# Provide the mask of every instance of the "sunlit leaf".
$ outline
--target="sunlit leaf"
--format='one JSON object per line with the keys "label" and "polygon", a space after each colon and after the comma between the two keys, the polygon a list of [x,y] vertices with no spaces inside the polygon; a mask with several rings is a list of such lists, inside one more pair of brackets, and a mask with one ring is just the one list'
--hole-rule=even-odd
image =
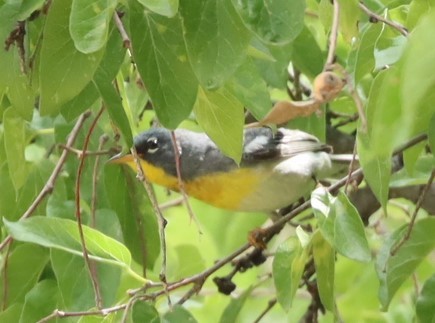
{"label": "sunlit leaf", "polygon": [[[82,256],[82,249],[78,230],[76,222],[68,219],[52,218],[37,216],[16,222],[10,222],[4,219],[5,226],[11,235],[15,240],[34,243],[45,247],[59,249],[77,255]],[[125,267],[130,265],[131,261],[131,257],[129,252],[125,246],[113,239],[106,236],[100,232],[87,226],[83,226],[83,231],[85,236],[87,249],[91,258],[96,260],[110,263]]]}
{"label": "sunlit leaf", "polygon": [[110,21],[113,17],[114,10],[118,0],[99,0],[90,2],[86,0],[72,0],[72,5],[71,10],[69,27],[71,36],[74,42],[75,47],[81,52],[87,54],[95,52],[101,49],[107,41]]}
{"label": "sunlit leaf", "polygon": [[210,138],[214,141],[224,154],[232,158],[237,162],[240,161],[242,153],[242,144],[244,116],[243,106],[232,93],[225,88],[220,89],[217,91],[209,91],[199,88],[198,97],[194,110],[198,122]]}
{"label": "sunlit leaf", "polygon": [[158,14],[169,17],[172,17],[177,13],[179,4],[179,0],[137,0],[141,3],[147,8],[152,11]]}

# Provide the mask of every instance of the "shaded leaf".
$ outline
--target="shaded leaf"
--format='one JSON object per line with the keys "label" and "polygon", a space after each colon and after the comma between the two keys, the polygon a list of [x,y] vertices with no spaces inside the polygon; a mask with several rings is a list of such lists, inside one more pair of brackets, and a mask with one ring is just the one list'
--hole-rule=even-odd
{"label": "shaded leaf", "polygon": [[53,309],[57,308],[58,302],[58,293],[56,281],[51,279],[47,279],[38,283],[26,296],[22,312],[20,318],[20,323],[32,322],[36,322],[45,317],[53,312]]}
{"label": "shaded leaf", "polygon": [[90,2],[86,0],[72,0],[72,5],[71,10],[69,27],[71,36],[74,42],[75,47],[81,52],[87,54],[95,52],[101,49],[107,41],[110,21],[112,18],[118,0],[99,0]]}
{"label": "shaded leaf", "polygon": [[247,299],[250,295],[255,287],[251,286],[242,293],[238,298],[234,299],[232,299],[226,308],[225,308],[219,321],[221,323],[232,323],[237,322],[237,318]]}
{"label": "shaded leaf", "polygon": [[387,310],[392,299],[399,288],[414,272],[423,259],[435,248],[435,240],[433,234],[435,231],[435,218],[425,218],[415,222],[409,239],[405,241],[401,247],[397,251],[395,255],[391,255],[391,252],[402,239],[408,227],[404,226],[393,233],[385,242],[378,255],[376,265],[376,269],[380,283],[379,297],[383,310]]}
{"label": "shaded leaf", "polygon": [[180,20],[178,16],[171,19],[145,12],[141,6],[130,0],[130,25],[133,56],[139,72],[152,101],[158,118],[164,127],[175,129],[181,121],[188,117],[192,110],[197,95],[198,83],[189,63],[183,38],[183,34]]}
{"label": "shaded leaf", "polygon": [[424,284],[420,294],[417,299],[416,306],[416,315],[420,322],[434,322],[435,318],[435,275],[432,275]]}
{"label": "shaded leaf", "polygon": [[277,293],[277,299],[281,306],[286,311],[290,310],[294,297],[299,286],[302,275],[304,271],[306,261],[308,260],[308,254],[307,249],[302,248],[301,244],[296,237],[291,237],[279,246],[275,254],[273,262],[273,274],[274,282]]}
{"label": "shaded leaf", "polygon": [[306,5],[304,0],[294,0],[290,1],[282,0],[268,0],[264,1],[260,0],[250,1],[246,0],[240,1],[232,1],[239,12],[245,24],[265,42],[277,44],[281,44],[290,42],[298,36],[304,25],[304,13]]}
{"label": "shaded leaf", "polygon": [[192,323],[197,322],[193,315],[189,312],[183,307],[179,305],[175,305],[171,310],[165,313],[162,319],[162,323],[176,323],[181,322]]}
{"label": "shaded leaf", "polygon": [[208,91],[200,88],[198,92],[198,96],[194,111],[199,124],[207,134],[217,145],[222,151],[226,155],[238,162],[241,160],[242,150],[244,115],[243,106],[231,92],[225,88],[220,89],[217,91]]}
{"label": "shaded leaf", "polygon": [[212,0],[208,1],[194,0],[181,0],[180,12],[185,33],[184,36],[188,53],[190,62],[201,85],[208,90],[215,90],[221,87],[233,74],[245,59],[251,36],[235,10],[230,0]]}
{"label": "shaded leaf", "polygon": [[[119,70],[124,58],[126,50],[123,46],[122,40],[117,29],[112,27],[105,49],[104,54],[93,78],[95,80],[96,78],[110,82],[114,79]],[[90,82],[86,86],[80,93],[71,100],[62,105],[61,112],[67,121],[71,121],[74,119],[87,109],[91,107],[100,96],[99,92],[94,82]]]}
{"label": "shaded leaf", "polygon": [[320,298],[324,307],[333,313],[335,310],[335,294],[334,290],[335,270],[335,253],[333,248],[323,236],[318,232],[313,235],[312,243],[314,264],[316,268],[317,285],[318,287]]}
{"label": "shaded leaf", "polygon": [[107,165],[104,169],[104,180],[106,193],[108,197],[108,201],[111,207],[116,213],[120,223],[125,243],[136,262],[141,264],[145,263],[147,268],[153,268],[160,251],[160,242],[158,230],[158,225],[149,201],[145,193],[141,184],[137,180],[134,173],[128,168],[111,165]]}
{"label": "shaded leaf", "polygon": [[39,279],[42,272],[48,261],[48,254],[47,250],[38,246],[30,244],[22,244],[15,248],[8,258],[6,281],[8,288],[8,294],[2,297],[6,297],[6,304],[20,303],[24,301],[24,297],[28,291],[32,289]]}
{"label": "shaded leaf", "polygon": [[41,48],[39,70],[40,92],[40,111],[41,115],[56,114],[64,103],[78,95],[92,78],[104,51],[100,50],[91,54],[83,54],[76,49],[69,33],[69,20],[71,5],[71,0],[66,1],[55,1],[51,4],[46,21],[44,29],[44,36]]}
{"label": "shaded leaf", "polygon": [[232,79],[227,83],[227,87],[232,93],[253,115],[253,116],[259,120],[265,116],[269,110],[272,104],[266,82],[262,79],[255,66],[251,60],[246,60],[238,69]]}
{"label": "shaded leaf", "polygon": [[323,69],[323,59],[324,55],[322,51],[317,43],[310,30],[305,26],[302,31],[293,43],[292,62],[298,69],[309,77],[313,78],[319,74]]}
{"label": "shaded leaf", "polygon": [[5,149],[10,177],[13,183],[15,190],[18,191],[25,183],[28,176],[28,169],[24,154],[25,148],[27,144],[25,122],[13,107],[9,107],[4,113],[3,121],[4,127],[4,139]]}
{"label": "shaded leaf", "polygon": [[152,323],[157,323],[161,322],[161,320],[158,312],[155,307],[151,304],[147,302],[141,301],[137,302],[135,302],[132,308],[132,321],[135,323],[147,322]]}

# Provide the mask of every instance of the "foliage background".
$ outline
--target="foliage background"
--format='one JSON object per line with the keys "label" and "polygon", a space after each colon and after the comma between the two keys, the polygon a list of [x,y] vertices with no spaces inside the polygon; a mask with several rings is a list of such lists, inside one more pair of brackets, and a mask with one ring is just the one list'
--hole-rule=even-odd
{"label": "foliage background", "polygon": [[[304,91],[325,66],[334,10],[330,0],[255,1],[205,0],[119,0],[93,1],[83,0],[0,0],[0,38],[5,45],[0,52],[0,200],[2,265],[0,322],[34,322],[49,316],[56,308],[67,313],[64,319],[57,311],[50,319],[74,321],[122,321],[254,321],[276,297],[278,302],[264,317],[264,321],[315,319],[320,299],[326,310],[319,321],[408,322],[414,319],[431,323],[435,316],[434,291],[434,211],[420,209],[410,238],[393,257],[389,252],[402,238],[405,226],[416,206],[404,198],[388,202],[389,187],[400,188],[426,184],[434,168],[435,132],[433,96],[435,61],[435,48],[432,44],[435,25],[432,0],[365,0],[365,7],[400,26],[388,26],[364,11],[357,0],[339,0],[340,16],[336,60],[349,73],[350,86],[334,101],[323,107],[323,113],[291,121],[289,126],[300,128],[325,140],[327,125],[335,125],[344,137],[356,137],[358,152],[367,182],[382,206],[363,227],[358,213],[342,193],[336,199],[319,190],[313,194],[314,217],[303,221],[306,212],[293,222],[299,229],[288,227],[267,246],[268,261],[232,278],[237,287],[230,297],[220,294],[209,278],[198,295],[168,311],[168,300],[162,295],[153,301],[138,293],[131,299],[126,291],[144,286],[143,276],[158,282],[162,256],[156,218],[143,188],[130,170],[104,163],[108,155],[131,146],[133,136],[150,126],[155,118],[167,128],[184,127],[205,131],[227,155],[239,160],[246,108],[257,120],[266,115],[274,101],[288,98],[289,90],[296,99],[307,99]],[[165,209],[168,265],[166,275],[169,283],[200,273],[244,244],[250,231],[268,221],[265,214],[234,214],[191,200],[202,234],[182,205]],[[94,291],[75,222],[78,214],[88,227],[84,233],[96,274],[104,311],[97,308]],[[418,144],[404,153],[405,168],[391,176],[393,150],[421,132],[429,135],[428,143]],[[357,110],[351,94],[354,87],[363,103],[368,122],[366,131],[354,116]],[[300,286],[300,278],[314,258],[316,272],[309,280],[319,291],[308,293],[306,280]],[[179,197],[156,187],[157,199],[163,204]],[[176,304],[188,289],[170,291],[172,303]],[[69,133],[78,135],[68,153],[64,153]],[[232,271],[228,264],[216,274],[222,278]],[[102,151],[103,155],[82,155],[80,151]],[[52,172],[58,162],[62,168]],[[15,239],[9,244],[8,234]]]}

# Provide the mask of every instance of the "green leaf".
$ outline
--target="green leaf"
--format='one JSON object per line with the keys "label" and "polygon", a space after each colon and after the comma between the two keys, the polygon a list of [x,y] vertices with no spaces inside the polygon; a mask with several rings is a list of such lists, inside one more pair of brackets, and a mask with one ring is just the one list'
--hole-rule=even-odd
{"label": "green leaf", "polygon": [[42,43],[40,55],[39,75],[40,87],[40,111],[41,115],[53,115],[57,113],[62,105],[79,94],[92,78],[102,56],[104,51],[100,50],[91,54],[83,54],[76,49],[69,33],[69,20],[71,5],[71,0],[66,1],[55,1],[51,4],[46,21],[44,29],[44,37]]}
{"label": "green leaf", "polygon": [[367,262],[371,260],[371,254],[365,234],[363,223],[356,209],[341,191],[337,197],[333,197],[323,188],[318,188],[312,193],[311,200],[311,204],[315,215],[318,220],[320,231],[322,235],[339,253],[348,258],[363,262]]}
{"label": "green leaf", "polygon": [[13,107],[9,107],[4,113],[3,119],[4,127],[4,142],[10,177],[14,185],[15,191],[18,191],[26,182],[29,173],[24,153],[27,143],[25,122]]}
{"label": "green leaf", "polygon": [[[75,255],[82,256],[82,248],[76,221],[58,218],[51,218],[40,216],[35,216],[24,220],[16,222],[10,222],[3,218],[3,220],[9,233],[15,240],[34,243],[45,247],[63,250]],[[99,261],[116,265],[128,269],[131,262],[131,257],[130,253],[126,247],[117,241],[107,236],[96,230],[83,225],[83,231],[90,258]]]}
{"label": "green leaf", "polygon": [[72,40],[73,39],[75,47],[81,52],[86,54],[93,53],[103,48],[108,38],[109,24],[113,16],[114,10],[117,4],[117,0],[99,0],[90,2],[87,0],[72,0],[72,4],[70,18],[69,27]]}
{"label": "green leaf", "polygon": [[[104,54],[93,78],[95,80],[96,78],[103,79],[107,82],[111,82],[116,76],[124,59],[126,50],[123,45],[122,40],[117,29],[112,27],[105,49]],[[91,107],[100,96],[99,92],[94,82],[90,82],[86,86],[80,93],[71,100],[62,105],[61,112],[67,121],[71,121],[77,117],[83,112]]]}
{"label": "green leaf", "polygon": [[53,312],[53,309],[57,308],[58,302],[58,293],[56,281],[51,279],[47,279],[38,283],[26,296],[22,312],[20,318],[20,323],[32,322],[36,322],[45,317]]}
{"label": "green leaf", "polygon": [[334,246],[338,252],[347,257],[358,261],[367,262],[371,261],[371,253],[365,233],[364,226],[360,216],[356,208],[351,203],[343,192],[339,192],[337,197],[333,201],[332,205],[335,213],[334,232]]}
{"label": "green leaf", "polygon": [[362,13],[358,6],[358,0],[338,0],[340,8],[340,26],[339,30],[340,32],[348,43],[351,43],[352,39],[358,35],[358,22],[362,14]]}
{"label": "green leaf", "polygon": [[171,17],[175,16],[178,11],[179,4],[179,0],[138,0],[138,1],[150,10],[160,15]]}
{"label": "green leaf", "polygon": [[403,141],[406,135],[406,129],[402,123],[403,112],[402,112],[399,92],[399,72],[397,68],[391,68],[378,74],[373,83],[369,95],[369,99],[367,105],[367,118],[368,128],[366,132],[362,130],[358,131],[357,140],[358,153],[361,165],[364,171],[365,178],[379,201],[385,209],[386,204],[388,197],[388,186],[390,178],[391,164],[391,155],[397,144]]}
{"label": "green leaf", "polygon": [[121,227],[126,247],[127,246],[136,262],[141,264],[145,263],[147,268],[153,268],[160,251],[160,241],[157,221],[153,213],[150,202],[141,184],[137,180],[134,173],[128,168],[108,164],[104,169],[104,177],[105,189],[110,206],[117,214]]}
{"label": "green leaf", "polygon": [[279,246],[275,254],[272,267],[274,282],[277,293],[277,299],[283,309],[287,312],[290,308],[297,290],[300,284],[300,282],[308,257],[307,249],[303,249],[297,237],[291,237]]}
{"label": "green leaf", "polygon": [[165,313],[162,319],[162,323],[177,323],[181,322],[186,323],[193,323],[197,322],[190,312],[189,312],[183,307],[179,305],[175,305],[171,310]]}
{"label": "green leaf", "polygon": [[374,71],[375,63],[375,59],[374,54],[376,41],[378,38],[382,30],[382,24],[369,24],[368,26],[362,34],[358,45],[353,54],[355,55],[353,68],[355,84],[358,84],[365,75]]}
{"label": "green leaf", "polygon": [[416,304],[416,315],[420,322],[435,322],[435,275],[432,275],[424,284],[419,296],[418,296]]}
{"label": "green leaf", "polygon": [[298,69],[309,77],[314,79],[323,69],[323,59],[324,55],[310,30],[305,26],[302,31],[293,43],[292,62]]}
{"label": "green leaf", "polygon": [[171,19],[166,18],[143,11],[143,7],[134,1],[130,1],[130,34],[134,59],[145,86],[150,96],[159,121],[166,127],[173,129],[177,127],[181,121],[188,117],[193,108],[198,90],[198,83],[189,63],[184,41],[180,18],[177,16]]}
{"label": "green leaf", "polygon": [[137,302],[135,302],[132,308],[132,319],[133,323],[149,322],[150,323],[159,323],[161,322],[159,314],[155,307],[151,304],[147,302],[141,301]]}
{"label": "green leaf", "polygon": [[332,312],[335,312],[334,280],[335,278],[335,254],[334,250],[320,232],[316,232],[313,236],[312,241],[314,262],[316,269],[317,284],[320,297],[325,308]]}
{"label": "green leaf", "polygon": [[23,304],[21,303],[15,303],[8,307],[0,313],[0,321],[3,322],[19,322],[20,317],[23,309]]}
{"label": "green leaf", "polygon": [[237,97],[240,102],[250,111],[257,120],[261,120],[269,111],[272,105],[266,82],[262,79],[255,66],[251,60],[247,60],[239,67],[234,76],[227,84],[228,89],[232,92],[233,95]]}
{"label": "green leaf", "polygon": [[48,261],[48,254],[47,250],[38,246],[30,244],[21,244],[15,248],[8,258],[6,281],[8,288],[8,294],[2,296],[6,298],[6,304],[20,303],[24,301],[24,297],[28,291],[32,289],[39,279],[42,272]]}
{"label": "green leaf", "polygon": [[207,1],[195,0],[182,0],[180,8],[180,13],[183,19],[184,35],[191,65],[201,85],[208,90],[215,90],[221,87],[234,73],[246,57],[248,47],[251,37],[250,33],[244,25],[241,19],[235,10],[230,0],[211,0]]}
{"label": "green leaf", "polygon": [[378,255],[376,265],[376,269],[380,282],[379,297],[383,310],[387,310],[390,303],[393,297],[399,288],[415,271],[418,266],[435,247],[435,240],[433,234],[435,231],[435,218],[432,217],[419,220],[414,225],[410,236],[397,251],[394,256],[390,253],[402,239],[409,226],[402,227],[393,233],[385,242]]}
{"label": "green leaf", "polygon": [[403,116],[403,129],[412,135],[427,129],[430,120],[435,112],[435,108],[433,104],[434,97],[433,88],[435,84],[435,78],[434,74],[430,72],[435,66],[434,60],[432,59],[435,54],[435,48],[424,46],[425,42],[429,41],[433,36],[432,30],[435,28],[435,12],[432,12],[424,17],[410,36],[401,63],[402,70],[401,81],[398,91],[402,102]]}
{"label": "green leaf", "polygon": [[434,114],[431,119],[429,124],[428,133],[428,141],[430,148],[433,154],[435,151],[435,114]]}
{"label": "green leaf", "polygon": [[237,322],[237,317],[238,319],[239,314],[243,307],[247,299],[250,295],[255,287],[251,286],[242,293],[238,298],[232,299],[225,309],[224,310],[220,318],[219,322],[222,323],[233,323]]}
{"label": "green leaf", "polygon": [[[89,271],[84,261],[83,257],[74,255],[64,251],[55,249],[51,249],[50,253],[52,268],[55,274],[58,287],[64,306],[71,311],[79,311],[85,308],[91,308],[95,306],[95,294],[90,276]],[[116,296],[120,283],[121,272],[120,268],[114,266],[106,265],[99,263],[94,263],[97,275],[96,276],[99,283],[99,287],[103,302],[103,306],[107,307],[116,302]]]}
{"label": "green leaf", "polygon": [[291,42],[299,35],[304,25],[304,13],[306,5],[304,0],[294,0],[290,1],[284,0],[265,0],[267,1],[258,0],[250,1],[246,0],[238,1],[232,0],[235,6],[247,26],[265,42],[280,44]]}
{"label": "green leaf", "polygon": [[111,119],[118,128],[119,128],[128,147],[133,147],[133,138],[131,130],[129,121],[125,111],[120,97],[116,91],[113,85],[107,72],[102,69],[95,74],[94,79],[94,83],[102,98]]}
{"label": "green leaf", "polygon": [[241,160],[242,151],[243,133],[244,115],[243,106],[231,92],[225,88],[220,89],[217,91],[209,91],[199,88],[197,101],[194,108],[195,115],[199,124],[207,134],[217,145],[222,151],[226,155],[238,162]]}

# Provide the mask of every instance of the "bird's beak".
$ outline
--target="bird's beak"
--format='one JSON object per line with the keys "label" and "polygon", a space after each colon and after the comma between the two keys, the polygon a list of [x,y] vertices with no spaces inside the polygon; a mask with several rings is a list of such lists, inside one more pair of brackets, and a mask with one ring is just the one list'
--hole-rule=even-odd
{"label": "bird's beak", "polygon": [[108,163],[117,164],[129,164],[133,162],[134,162],[133,156],[130,154],[125,154],[121,152],[121,153],[115,155],[108,160]]}

